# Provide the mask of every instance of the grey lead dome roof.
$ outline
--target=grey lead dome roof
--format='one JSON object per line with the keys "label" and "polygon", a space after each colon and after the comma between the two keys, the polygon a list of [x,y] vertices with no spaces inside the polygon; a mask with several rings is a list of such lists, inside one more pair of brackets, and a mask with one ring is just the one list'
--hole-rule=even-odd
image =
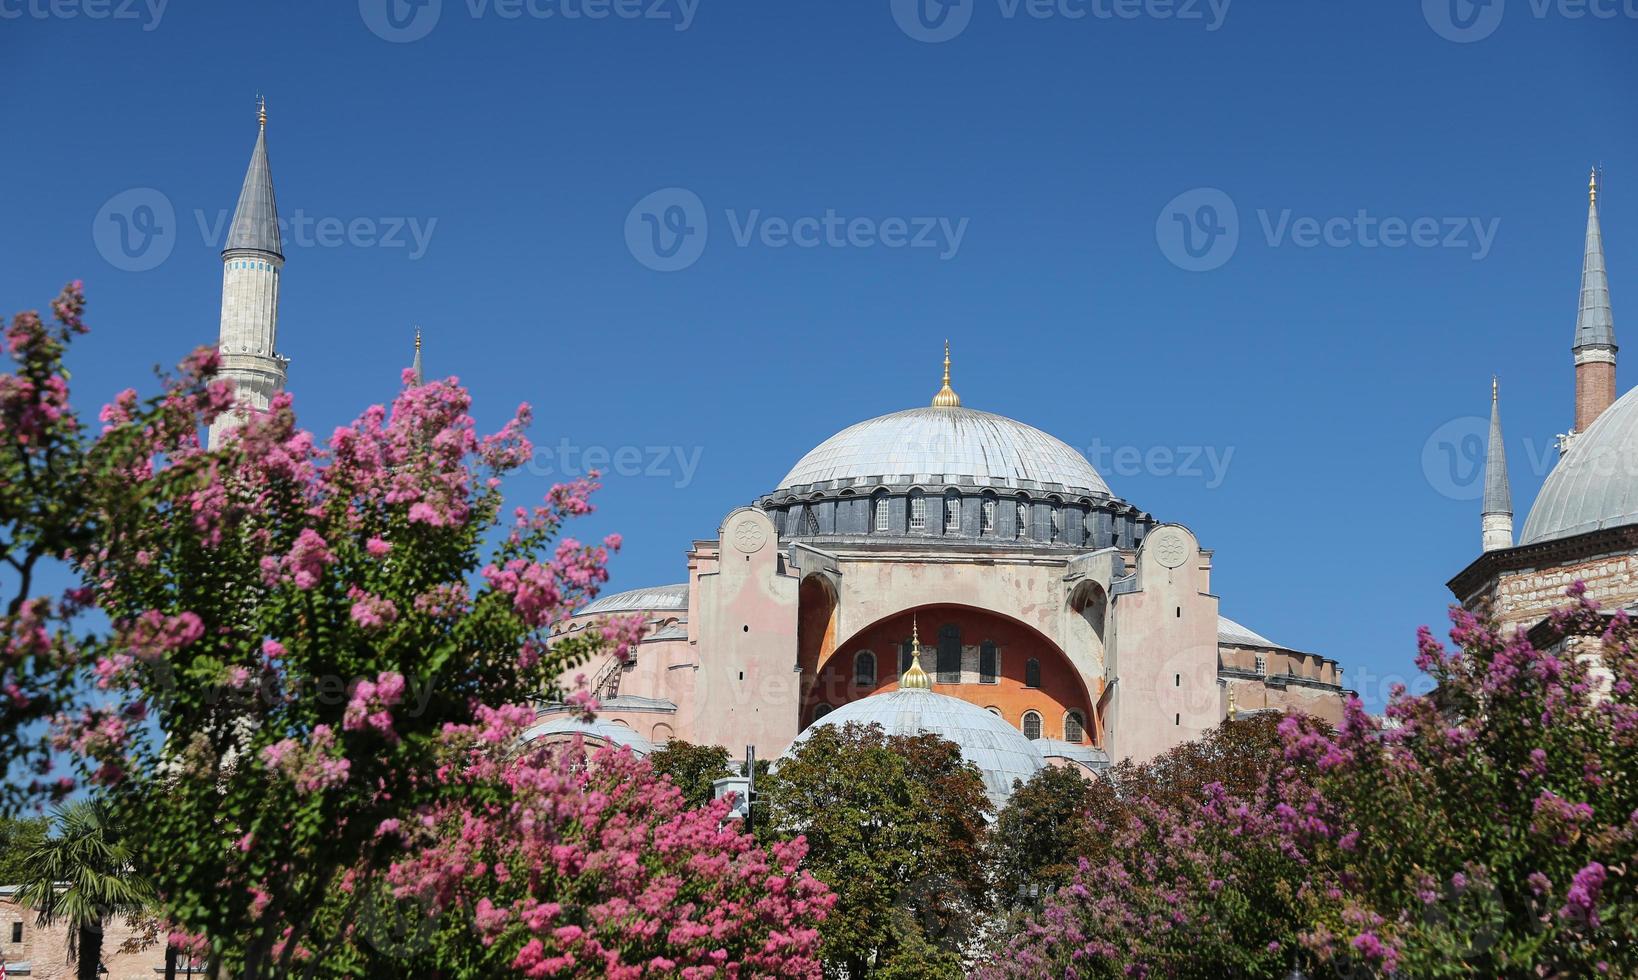
{"label": "grey lead dome roof", "polygon": [[879,724],[887,735],[934,734],[958,745],[965,760],[979,767],[987,795],[998,809],[1011,795],[1014,779],[1026,782],[1047,764],[1037,746],[999,716],[966,701],[925,690],[902,689],[876,694],[848,703],[826,714],[801,733],[786,754],[790,756],[813,731],[823,726],[842,727],[850,723]]}
{"label": "grey lead dome roof", "polygon": [[1631,390],[1603,412],[1573,444],[1547,478],[1525,522],[1520,544],[1528,545],[1611,527],[1638,523],[1638,396],[1638,389]]}
{"label": "grey lead dome roof", "polygon": [[1000,415],[960,407],[928,407],[901,411],[860,422],[837,433],[806,454],[779,483],[780,489],[839,481],[852,484],[880,483],[957,482],[966,477],[981,485],[997,485],[1027,489],[1048,489],[1050,485],[1109,496],[1109,486],[1080,452],[1043,431]]}

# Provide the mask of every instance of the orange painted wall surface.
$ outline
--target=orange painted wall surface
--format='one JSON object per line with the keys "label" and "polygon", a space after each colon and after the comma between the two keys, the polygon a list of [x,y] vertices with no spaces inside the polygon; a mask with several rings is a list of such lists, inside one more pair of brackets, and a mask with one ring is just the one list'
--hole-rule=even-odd
{"label": "orange painted wall surface", "polygon": [[[915,612],[923,648],[921,665],[934,681],[933,690],[987,708],[996,707],[1007,722],[1021,729],[1024,713],[1033,709],[1042,716],[1042,737],[1063,739],[1066,711],[1079,711],[1086,731],[1081,743],[1090,745],[1093,735],[1092,698],[1078,673],[1058,648],[1030,628],[1006,618],[968,608],[930,606]],[[803,703],[802,723],[812,723],[814,710],[821,702],[834,707],[897,687],[900,645],[912,635],[912,614],[907,611],[876,624],[847,640],[825,661]],[[960,627],[962,646],[975,648],[988,640],[999,646],[999,675],[996,683],[938,684],[936,646],[940,627],[952,623]],[[877,657],[875,685],[862,687],[855,683],[854,654],[869,649]],[[1041,688],[1025,686],[1026,662],[1033,657],[1041,664]]]}

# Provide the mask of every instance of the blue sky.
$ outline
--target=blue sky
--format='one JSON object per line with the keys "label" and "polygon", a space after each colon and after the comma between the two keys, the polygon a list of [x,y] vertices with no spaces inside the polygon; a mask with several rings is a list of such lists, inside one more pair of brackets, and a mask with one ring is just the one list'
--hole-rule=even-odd
{"label": "blue sky", "polygon": [[272,172],[288,230],[280,337],[303,422],[322,433],[390,395],[421,323],[428,371],[470,383],[485,427],[528,399],[552,458],[511,488],[521,500],[544,490],[564,468],[556,447],[629,451],[580,534],[625,533],[616,586],[680,581],[690,540],[712,536],[724,513],[770,489],[803,452],[846,424],[929,400],[947,336],[965,404],[1029,421],[1089,453],[1118,493],[1161,518],[1188,524],[1213,549],[1224,612],[1282,642],[1340,658],[1376,708],[1383,676],[1409,674],[1416,625],[1443,622],[1447,579],[1478,554],[1477,474],[1464,456],[1498,372],[1520,525],[1571,415],[1570,353],[1590,164],[1606,167],[1603,215],[1618,332],[1638,297],[1638,149],[1631,95],[1638,87],[1635,0],[1427,0],[1426,4],[1098,0],[822,3],[710,0],[459,0],[265,3],[0,0],[5,194],[0,197],[0,295],[7,310],[43,305],[64,280],[86,279],[94,332],[76,350],[76,401],[91,407],[217,333],[219,225],[233,205],[255,135],[254,94],[267,94]]}

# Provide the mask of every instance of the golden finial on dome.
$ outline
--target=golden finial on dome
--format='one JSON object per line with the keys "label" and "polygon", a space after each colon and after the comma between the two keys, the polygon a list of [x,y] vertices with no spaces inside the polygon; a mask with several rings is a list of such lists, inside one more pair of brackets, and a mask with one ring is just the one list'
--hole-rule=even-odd
{"label": "golden finial on dome", "polygon": [[259,92],[257,98],[259,127],[265,130],[267,120],[267,116],[265,99]]}
{"label": "golden finial on dome", "polygon": [[421,328],[416,325],[414,344],[415,350],[419,351],[422,347],[422,341]]}
{"label": "golden finial on dome", "polygon": [[1595,204],[1597,200],[1598,188],[1598,172],[1595,166],[1591,172],[1589,180],[1589,196],[1590,202]]}
{"label": "golden finial on dome", "polygon": [[932,402],[932,407],[960,407],[961,403],[959,396],[952,389],[950,383],[950,363],[949,343],[946,339],[945,344],[943,382],[942,386]]}
{"label": "golden finial on dome", "polygon": [[1233,685],[1229,683],[1227,694],[1227,720],[1232,721],[1237,720],[1237,714],[1236,693]]}
{"label": "golden finial on dome", "polygon": [[901,690],[930,690],[931,686],[930,678],[922,669],[919,663],[921,648],[919,641],[919,631],[916,618],[913,614],[913,632],[911,644],[911,658],[909,667],[901,677],[899,686]]}

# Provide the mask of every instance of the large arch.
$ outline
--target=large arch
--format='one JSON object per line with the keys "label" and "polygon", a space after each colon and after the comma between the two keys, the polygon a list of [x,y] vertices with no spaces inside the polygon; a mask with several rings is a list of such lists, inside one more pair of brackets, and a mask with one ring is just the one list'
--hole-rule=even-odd
{"label": "large arch", "polygon": [[[1071,712],[1079,712],[1081,719],[1096,719],[1097,704],[1079,670],[1052,640],[1027,623],[991,610],[954,603],[935,603],[895,612],[863,628],[833,646],[828,656],[803,661],[804,697],[800,718],[806,723],[820,703],[835,707],[875,694],[898,688],[902,647],[911,637],[913,619],[923,647],[922,666],[933,680],[933,690],[997,712],[1011,725],[1021,729],[1025,712],[1034,711],[1043,718],[1043,737],[1063,739],[1063,719]],[[940,675],[937,660],[941,634],[947,642],[958,633],[960,649],[959,679],[952,682],[953,674]],[[877,667],[874,683],[861,685],[854,667],[856,654],[867,649],[874,654]],[[992,681],[979,672],[985,644],[997,647],[997,671]],[[1086,724],[1084,744],[1097,744],[1103,726],[1094,722]],[[1032,659],[1040,665],[1040,685],[1027,684],[1026,667]]]}
{"label": "large arch", "polygon": [[802,579],[798,592],[797,636],[798,664],[802,672],[802,688],[803,712],[798,723],[799,729],[808,716],[806,710],[810,703],[811,681],[817,676],[822,665],[831,660],[836,648],[838,597],[830,582],[823,574],[813,573]]}

